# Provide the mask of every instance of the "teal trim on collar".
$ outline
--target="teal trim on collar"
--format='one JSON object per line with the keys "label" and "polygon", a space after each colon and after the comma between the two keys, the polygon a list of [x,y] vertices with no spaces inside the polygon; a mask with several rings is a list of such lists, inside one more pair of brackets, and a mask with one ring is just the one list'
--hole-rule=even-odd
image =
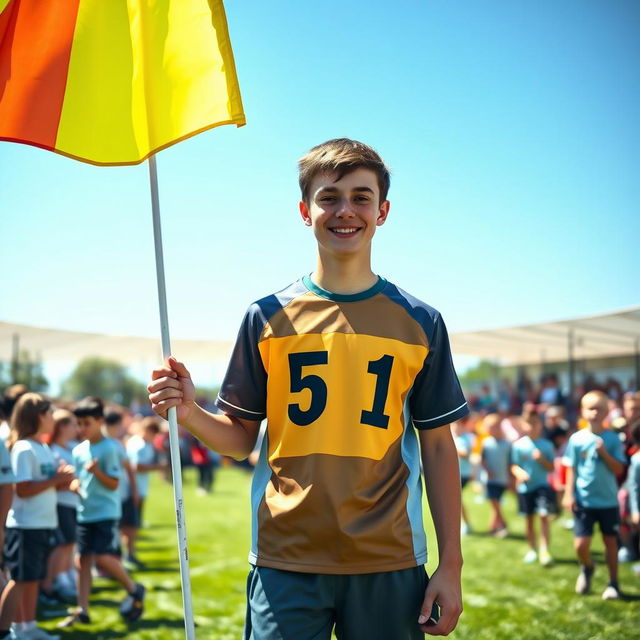
{"label": "teal trim on collar", "polygon": [[387,282],[385,278],[378,276],[378,280],[373,286],[366,290],[355,294],[340,294],[331,292],[322,288],[314,283],[311,279],[309,275],[305,275],[302,279],[304,286],[313,293],[323,298],[336,302],[355,302],[367,299],[377,294],[386,286]]}

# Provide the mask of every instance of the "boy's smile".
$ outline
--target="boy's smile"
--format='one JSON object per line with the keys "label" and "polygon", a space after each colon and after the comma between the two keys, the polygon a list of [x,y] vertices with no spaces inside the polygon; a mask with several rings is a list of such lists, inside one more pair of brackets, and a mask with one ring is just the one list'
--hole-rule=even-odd
{"label": "boy's smile", "polygon": [[305,224],[312,226],[320,249],[332,254],[358,254],[364,250],[368,252],[375,228],[385,222],[389,209],[389,201],[380,202],[379,187],[375,173],[369,169],[359,168],[336,181],[336,174],[319,174],[311,184],[309,202],[300,202],[300,211]]}

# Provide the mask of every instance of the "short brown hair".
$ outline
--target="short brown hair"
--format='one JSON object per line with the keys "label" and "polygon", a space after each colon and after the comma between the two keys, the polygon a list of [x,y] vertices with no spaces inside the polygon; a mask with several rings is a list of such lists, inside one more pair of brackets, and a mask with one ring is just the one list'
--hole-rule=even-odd
{"label": "short brown hair", "polygon": [[348,174],[360,168],[368,169],[376,173],[380,194],[380,202],[384,202],[387,198],[390,182],[390,172],[382,159],[374,149],[364,143],[346,138],[340,138],[327,141],[310,149],[299,161],[299,183],[301,191],[302,200],[308,203],[310,184],[316,176],[323,173],[336,173],[336,181]]}

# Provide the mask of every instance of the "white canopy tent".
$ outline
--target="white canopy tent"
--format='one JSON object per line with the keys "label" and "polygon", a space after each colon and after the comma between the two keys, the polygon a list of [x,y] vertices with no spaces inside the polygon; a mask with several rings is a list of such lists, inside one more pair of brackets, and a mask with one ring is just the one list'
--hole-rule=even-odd
{"label": "white canopy tent", "polygon": [[566,361],[570,359],[584,359],[621,356],[637,356],[640,349],[640,305],[625,310],[598,315],[515,327],[469,332],[454,333],[451,337],[452,349],[456,354],[474,355],[478,357],[497,361],[503,365],[518,365]]}
{"label": "white canopy tent", "polygon": [[[44,328],[12,323],[0,322],[0,361],[11,361],[19,350],[27,350],[32,358],[37,358],[43,361],[79,361],[88,356],[99,356],[117,361],[124,365],[132,365],[161,362],[162,358],[158,338],[120,336]],[[211,340],[178,340],[172,340],[173,353],[179,358],[190,363],[228,362],[233,344],[231,342]]]}
{"label": "white canopy tent", "polygon": [[[466,355],[493,360],[502,365],[538,364],[542,362],[571,362],[582,359],[622,356],[635,357],[637,378],[640,366],[640,305],[628,309],[599,315],[514,327],[455,333],[451,335],[452,351],[457,355]],[[115,360],[125,365],[160,362],[161,356],[157,338],[119,336],[44,328],[0,322],[0,360],[11,361],[18,350],[27,350],[31,356],[46,361],[54,360],[77,361],[89,356],[96,355]],[[219,363],[228,361],[233,346],[231,342],[211,340],[173,340],[173,353],[187,363]]]}

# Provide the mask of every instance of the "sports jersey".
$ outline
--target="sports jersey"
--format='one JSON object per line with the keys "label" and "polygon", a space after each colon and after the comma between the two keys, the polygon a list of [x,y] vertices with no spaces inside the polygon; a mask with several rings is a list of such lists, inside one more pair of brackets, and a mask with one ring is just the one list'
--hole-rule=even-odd
{"label": "sports jersey", "polygon": [[[33,529],[55,529],[58,525],[56,505],[56,490],[53,486],[33,496],[22,498],[14,493],[11,507],[8,513],[6,524],[8,528]],[[50,479],[55,475],[57,467],[54,457],[47,445],[38,441],[29,439],[21,439],[14,443],[11,452],[11,461],[16,483],[25,482],[39,482]]]}
{"label": "sports jersey", "polygon": [[120,455],[114,440],[105,437],[98,442],[93,443],[86,439],[73,449],[74,464],[80,483],[80,504],[78,508],[78,523],[93,522],[104,520],[118,520],[121,516],[121,501],[117,489],[112,490],[108,488],[91,472],[86,469],[84,465],[97,458],[100,470],[105,474],[113,478],[119,478],[121,471]]}
{"label": "sports jersey", "polygon": [[118,453],[120,464],[120,469],[119,482],[117,491],[121,502],[125,501],[131,494],[131,489],[128,472],[124,464],[128,458],[126,448],[122,441],[116,438],[110,438],[115,445]]}
{"label": "sports jersey", "polygon": [[[68,448],[55,443],[51,444],[50,448],[55,459],[57,467],[61,463],[72,465],[74,465],[74,461],[72,453],[72,449],[79,443],[76,442],[70,442]],[[60,505],[75,508],[78,506],[80,498],[76,492],[64,490],[66,491],[57,491],[57,503]]]}
{"label": "sports jersey", "polygon": [[566,466],[573,467],[575,476],[574,493],[576,500],[585,508],[610,508],[618,506],[617,496],[618,490],[616,477],[596,450],[596,438],[601,437],[608,453],[615,459],[626,465],[623,447],[617,433],[607,430],[603,431],[596,436],[588,427],[575,433],[570,437],[564,454],[563,461]]}
{"label": "sports jersey", "polygon": [[512,463],[520,467],[529,475],[529,479],[525,482],[518,483],[517,488],[517,493],[526,493],[543,486],[550,486],[548,478],[549,471],[542,465],[540,461],[533,458],[534,449],[538,449],[546,460],[552,463],[554,459],[554,451],[553,444],[548,440],[544,438],[539,438],[534,441],[527,435],[519,439],[512,445],[511,458]]}
{"label": "sports jersey", "polygon": [[[137,435],[131,437],[127,443],[126,450],[128,458],[133,465],[144,464],[153,464],[155,460],[155,450],[151,443],[146,442],[141,436]],[[149,489],[150,476],[148,471],[142,472],[136,471],[136,482],[138,494],[142,498],[147,497]]]}
{"label": "sports jersey", "polygon": [[489,475],[488,482],[505,485],[509,484],[509,466],[511,445],[505,438],[497,439],[492,436],[487,436],[482,443],[482,459]]}
{"label": "sports jersey", "polygon": [[439,312],[383,279],[361,294],[337,295],[316,286],[308,276],[251,305],[245,316],[217,402],[218,408],[242,419],[268,422],[252,484],[252,545],[248,561],[261,566],[300,572],[346,574],[388,571],[424,564],[427,557],[422,511],[419,447],[415,429],[437,428],[469,413],[454,369],[446,329]]}

